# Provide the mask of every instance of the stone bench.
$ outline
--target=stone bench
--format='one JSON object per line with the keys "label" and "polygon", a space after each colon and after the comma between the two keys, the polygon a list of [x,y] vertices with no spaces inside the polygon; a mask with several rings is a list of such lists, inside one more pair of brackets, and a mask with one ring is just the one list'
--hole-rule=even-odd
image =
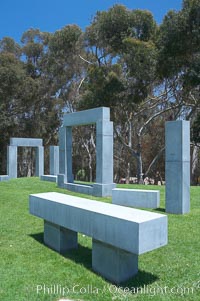
{"label": "stone bench", "polygon": [[145,208],[154,209],[159,207],[160,203],[160,191],[154,190],[149,190],[129,189],[124,189],[116,188],[112,190],[112,203],[115,204],[123,206],[133,207],[138,208]]}
{"label": "stone bench", "polygon": [[92,237],[92,268],[106,278],[115,283],[119,283],[127,280],[138,272],[138,255],[158,248],[167,244],[167,216],[146,211],[119,206],[54,192],[35,194],[29,196],[29,208],[31,214],[44,219],[44,243],[53,249],[61,253],[65,253],[68,249],[77,248],[78,244],[77,239],[78,232],[82,233],[88,236]]}

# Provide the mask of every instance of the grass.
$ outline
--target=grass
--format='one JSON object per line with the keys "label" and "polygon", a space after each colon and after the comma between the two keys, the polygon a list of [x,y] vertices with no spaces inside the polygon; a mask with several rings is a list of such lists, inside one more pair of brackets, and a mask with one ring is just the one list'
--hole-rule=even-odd
{"label": "grass", "polygon": [[[37,178],[22,178],[0,183],[0,300],[5,301],[56,301],[62,298],[77,300],[93,300],[97,301],[124,300],[183,300],[200,301],[200,295],[200,187],[191,187],[191,213],[184,215],[176,215],[168,214],[169,241],[167,246],[139,256],[139,273],[129,281],[120,286],[113,285],[92,271],[91,260],[91,238],[79,234],[79,249],[68,252],[63,256],[48,248],[43,243],[43,221],[29,214],[28,203],[28,194],[41,192],[54,191],[75,195],[65,190],[60,189],[53,183],[41,181]],[[164,212],[164,187],[155,186],[119,185],[119,187],[157,189],[161,191],[161,207],[156,212]],[[111,198],[97,198],[78,194],[79,196],[110,202]]]}

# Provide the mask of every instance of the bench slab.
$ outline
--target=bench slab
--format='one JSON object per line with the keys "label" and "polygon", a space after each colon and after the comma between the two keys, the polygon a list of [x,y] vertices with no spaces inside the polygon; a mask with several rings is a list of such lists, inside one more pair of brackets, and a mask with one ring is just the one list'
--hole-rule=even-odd
{"label": "bench slab", "polygon": [[120,206],[82,198],[54,192],[50,192],[32,195],[30,195],[30,213],[52,223],[56,224],[76,232],[80,232],[92,237],[97,240],[104,242],[127,251],[138,255],[158,248],[167,244],[167,216],[161,214],[130,208]]}
{"label": "bench slab", "polygon": [[160,214],[101,202],[54,192],[35,194],[29,196],[29,205],[30,213],[40,218],[44,219],[44,240],[46,244],[58,252],[63,253],[68,249],[77,247],[77,233],[79,232],[92,237],[92,266],[94,270],[113,282],[118,283],[125,281],[136,274],[138,270],[138,255],[158,248],[167,244],[167,216]]}

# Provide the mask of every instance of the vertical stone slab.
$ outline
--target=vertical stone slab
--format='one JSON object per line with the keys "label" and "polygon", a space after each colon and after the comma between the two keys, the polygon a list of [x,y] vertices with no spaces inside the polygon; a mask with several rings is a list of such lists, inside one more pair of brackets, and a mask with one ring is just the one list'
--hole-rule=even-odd
{"label": "vertical stone slab", "polygon": [[138,273],[138,255],[131,253],[127,252],[123,250],[93,239],[92,244],[92,266],[93,270],[97,272],[107,279],[117,284],[118,284],[127,280]]}
{"label": "vertical stone slab", "polygon": [[66,127],[60,127],[59,130],[59,173],[57,177],[57,183],[58,187],[63,188],[64,188],[64,182],[66,182],[66,169],[67,171],[66,162]]}
{"label": "vertical stone slab", "polygon": [[72,165],[72,127],[66,127],[66,168],[67,168],[66,172],[67,182],[69,183],[73,183],[74,179],[73,180]]}
{"label": "vertical stone slab", "polygon": [[182,121],[174,121],[166,122],[165,132],[166,157],[165,168],[166,190],[166,212],[170,213],[179,214],[184,214],[190,212],[190,125],[189,121]]}
{"label": "vertical stone slab", "polygon": [[77,232],[64,228],[60,226],[44,220],[44,243],[50,247],[51,248],[62,254],[66,252],[67,250],[77,248],[78,246],[78,239]]}
{"label": "vertical stone slab", "polygon": [[63,188],[64,188],[65,179],[65,175],[63,174],[58,174],[57,177],[57,183],[58,187]]}
{"label": "vertical stone slab", "polygon": [[8,146],[7,149],[7,173],[10,179],[11,178],[17,178],[17,146]]}
{"label": "vertical stone slab", "polygon": [[97,183],[108,184],[110,184],[113,180],[113,168],[110,168],[110,166],[113,166],[113,123],[109,121],[108,121],[100,120],[102,121],[97,121],[96,126],[96,150],[97,154],[96,161],[96,172],[97,170],[96,181]]}
{"label": "vertical stone slab", "polygon": [[[71,183],[73,182],[72,165],[72,128],[70,127],[61,127],[59,130],[59,175],[61,175],[62,176],[57,178],[62,179],[62,181],[58,180],[58,185],[59,187],[63,187],[64,182],[63,184],[60,183],[64,181],[65,182]],[[64,178],[63,180],[63,176],[64,174]]]}
{"label": "vertical stone slab", "polygon": [[50,154],[49,158],[50,162],[49,161],[50,169],[50,175],[58,175],[59,173],[59,146],[50,146],[49,151],[50,149]]}
{"label": "vertical stone slab", "polygon": [[113,183],[113,122],[111,122],[107,120],[100,120],[96,122],[96,184],[94,184],[94,195],[99,196],[108,196],[112,195],[112,190],[115,186]]}
{"label": "vertical stone slab", "polygon": [[42,146],[40,146],[36,148],[36,170],[35,175],[38,177],[42,176],[43,174],[44,176],[44,147]]}
{"label": "vertical stone slab", "polygon": [[60,174],[64,174],[65,176],[66,168],[66,127],[60,127],[59,132],[59,172]]}

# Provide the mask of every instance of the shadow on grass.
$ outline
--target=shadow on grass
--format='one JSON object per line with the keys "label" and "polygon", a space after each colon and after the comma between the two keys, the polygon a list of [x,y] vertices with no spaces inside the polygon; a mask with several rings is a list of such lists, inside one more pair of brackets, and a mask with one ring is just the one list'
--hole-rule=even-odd
{"label": "shadow on grass", "polygon": [[157,276],[151,273],[140,270],[139,270],[136,276],[135,276],[129,280],[121,284],[120,283],[120,287],[124,288],[128,287],[133,294],[135,293],[139,293],[143,291],[143,292],[147,290],[147,286],[153,283],[159,279]]}
{"label": "shadow on grass", "polygon": [[41,233],[31,234],[28,235],[31,237],[42,244],[44,244],[43,239],[44,241],[43,236],[44,238],[44,234],[42,231]]}
{"label": "shadow on grass", "polygon": [[[92,252],[90,248],[78,244],[78,248],[76,249],[71,249],[67,251],[67,252],[63,254],[60,253],[60,255],[64,257],[72,260],[75,262],[83,265],[88,269],[92,270]],[[50,247],[45,245],[44,242],[44,234],[42,231],[41,233],[31,234],[28,235],[38,242],[43,245],[47,248],[51,248]],[[55,249],[54,251],[56,252]]]}
{"label": "shadow on grass", "polygon": [[[96,274],[93,270],[92,267],[92,250],[89,248],[78,244],[78,248],[67,251],[65,254],[60,254],[60,255],[86,267],[86,268]],[[159,278],[155,275],[141,270],[139,270],[136,276],[125,282],[118,285],[122,288],[129,288],[132,292],[134,288],[140,292],[140,291],[145,290],[145,286],[149,285],[155,282]],[[30,234],[30,238],[31,237],[48,248],[44,243],[43,240],[43,231],[42,233]],[[111,282],[106,280],[112,284]]]}
{"label": "shadow on grass", "polygon": [[153,210],[161,212],[166,212],[165,208],[157,208]]}

